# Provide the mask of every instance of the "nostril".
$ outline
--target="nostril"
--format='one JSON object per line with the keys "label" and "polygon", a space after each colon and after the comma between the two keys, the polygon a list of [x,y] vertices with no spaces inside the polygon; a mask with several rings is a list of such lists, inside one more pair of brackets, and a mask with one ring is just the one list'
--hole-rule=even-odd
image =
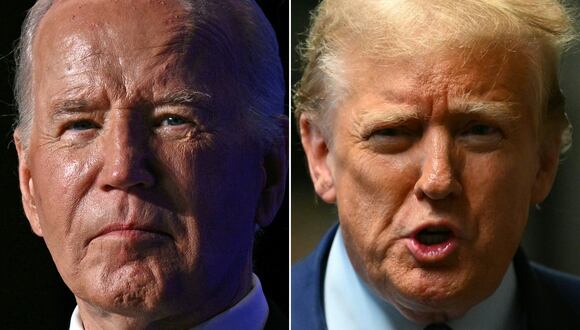
{"label": "nostril", "polygon": [[432,173],[430,174],[421,176],[416,184],[414,192],[418,199],[428,198],[434,200],[438,200],[447,198],[450,196],[459,195],[462,191],[462,187],[459,181],[450,173],[442,173],[438,174]]}
{"label": "nostril", "polygon": [[105,167],[101,173],[102,179],[102,188],[106,191],[114,189],[128,190],[130,188],[139,186],[146,188],[153,186],[155,182],[155,176],[144,159],[142,159],[137,162],[137,161],[122,163],[118,162]]}

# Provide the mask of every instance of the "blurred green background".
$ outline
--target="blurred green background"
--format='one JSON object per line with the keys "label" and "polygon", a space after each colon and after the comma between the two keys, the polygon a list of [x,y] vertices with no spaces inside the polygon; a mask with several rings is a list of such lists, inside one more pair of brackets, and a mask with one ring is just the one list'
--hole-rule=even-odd
{"label": "blurred green background", "polygon": [[[541,206],[540,210],[533,209],[523,243],[524,249],[530,258],[553,268],[580,275],[580,45],[574,48],[564,56],[561,71],[561,85],[567,100],[567,112],[572,123],[579,131],[574,137],[573,146],[561,162],[557,179],[550,196]],[[314,249],[321,237],[330,226],[337,221],[336,209],[317,199],[308,176],[305,158],[299,141],[295,123],[292,124],[292,147],[291,230],[292,234],[291,257],[293,263],[302,258]],[[309,20],[309,12],[317,5],[318,1],[306,0],[293,0],[291,8],[291,45],[293,50],[291,68],[291,81],[293,87],[300,75],[300,66],[295,52],[298,42],[304,38]],[[572,2],[580,9],[580,1]]]}

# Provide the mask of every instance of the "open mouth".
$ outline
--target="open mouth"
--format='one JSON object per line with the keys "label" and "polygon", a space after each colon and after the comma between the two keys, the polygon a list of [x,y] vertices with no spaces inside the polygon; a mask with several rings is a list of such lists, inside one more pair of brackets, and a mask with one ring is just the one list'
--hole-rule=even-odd
{"label": "open mouth", "polygon": [[448,241],[453,237],[453,232],[449,229],[445,227],[431,227],[424,229],[417,233],[415,239],[422,244],[427,246],[438,245]]}
{"label": "open mouth", "polygon": [[450,260],[456,254],[454,253],[459,247],[459,240],[457,237],[453,228],[443,225],[437,226],[427,226],[415,233],[407,242],[407,246],[410,252],[417,261],[424,264],[432,264],[442,262],[446,260]]}

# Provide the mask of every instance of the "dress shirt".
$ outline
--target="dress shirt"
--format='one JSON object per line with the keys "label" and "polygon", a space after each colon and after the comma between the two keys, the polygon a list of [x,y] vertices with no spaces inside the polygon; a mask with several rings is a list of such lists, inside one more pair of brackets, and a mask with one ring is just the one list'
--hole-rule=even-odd
{"label": "dress shirt", "polygon": [[[253,286],[249,293],[236,304],[228,309],[206,321],[190,329],[191,330],[212,330],[235,329],[262,330],[267,320],[269,310],[268,305],[259,280],[257,276],[253,273],[252,282]],[[69,330],[84,330],[77,305],[74,310],[71,319]]]}
{"label": "dress shirt", "polygon": [[[422,330],[426,326],[416,324],[406,319],[392,305],[376,295],[357,274],[348,258],[340,228],[333,240],[328,259],[324,282],[324,306],[326,319],[329,330],[375,329],[388,330]],[[510,265],[500,285],[492,295],[477,305],[473,307],[461,318],[446,323],[454,330],[468,330],[488,329],[507,330],[517,328],[518,311],[517,302],[517,283],[513,265]]]}

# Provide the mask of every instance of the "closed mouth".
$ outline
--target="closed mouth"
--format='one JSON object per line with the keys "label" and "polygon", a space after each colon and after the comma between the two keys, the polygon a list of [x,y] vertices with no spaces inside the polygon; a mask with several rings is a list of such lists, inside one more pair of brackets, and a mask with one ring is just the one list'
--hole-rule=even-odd
{"label": "closed mouth", "polygon": [[130,237],[136,237],[142,235],[157,235],[172,238],[168,233],[159,230],[148,226],[126,225],[109,225],[104,228],[96,234],[93,238],[102,237],[112,235],[118,235]]}

